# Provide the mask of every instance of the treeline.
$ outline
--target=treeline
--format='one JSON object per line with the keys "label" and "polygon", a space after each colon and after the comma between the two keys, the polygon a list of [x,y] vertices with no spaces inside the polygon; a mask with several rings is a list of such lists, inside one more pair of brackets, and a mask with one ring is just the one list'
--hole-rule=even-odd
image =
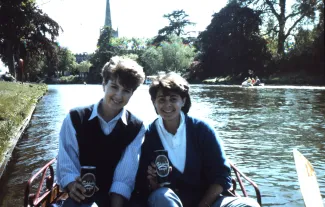
{"label": "treeline", "polygon": [[144,68],[147,75],[155,75],[160,71],[174,71],[182,74],[192,81],[200,81],[209,77],[222,76],[232,76],[241,80],[248,75],[248,71],[253,71],[254,75],[267,76],[276,73],[303,73],[311,76],[320,77],[325,84],[324,59],[324,0],[314,0],[298,1],[292,5],[289,13],[289,4],[284,0],[243,0],[239,1],[230,0],[226,6],[217,13],[213,14],[211,22],[206,29],[198,34],[187,32],[188,26],[196,24],[189,20],[189,16],[182,10],[177,10],[163,16],[169,20],[169,24],[158,31],[157,36],[148,39],[132,38],[113,38],[111,28],[106,27],[102,29],[98,40],[96,52],[89,55],[89,62],[81,66],[75,63],[75,57],[68,49],[60,47],[55,41],[61,27],[39,9],[33,0],[14,0],[9,3],[5,0],[0,0],[0,58],[10,67],[10,73],[15,74],[15,64],[21,59],[25,59],[25,68],[24,73],[30,73],[30,77],[49,77],[62,76],[67,70],[71,74],[78,74],[82,71],[90,70],[86,81],[92,83],[100,83],[100,69],[114,55],[127,56],[139,62]]}

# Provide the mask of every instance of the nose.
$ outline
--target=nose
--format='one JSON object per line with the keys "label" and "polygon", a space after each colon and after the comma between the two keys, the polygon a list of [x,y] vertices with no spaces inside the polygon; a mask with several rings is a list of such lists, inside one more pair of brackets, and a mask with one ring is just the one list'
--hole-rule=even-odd
{"label": "nose", "polygon": [[118,90],[117,92],[116,90],[115,97],[116,98],[117,98],[121,99],[123,95],[123,91],[122,90]]}
{"label": "nose", "polygon": [[168,100],[166,100],[164,104],[165,107],[170,107],[172,105],[170,101]]}

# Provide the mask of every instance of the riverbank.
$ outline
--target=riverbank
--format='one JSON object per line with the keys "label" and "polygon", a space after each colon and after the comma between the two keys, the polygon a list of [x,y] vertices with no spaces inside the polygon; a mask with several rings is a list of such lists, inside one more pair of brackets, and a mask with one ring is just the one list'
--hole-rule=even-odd
{"label": "riverbank", "polygon": [[[275,73],[271,75],[267,76],[259,76],[260,79],[262,83],[273,85],[302,85],[309,86],[307,85],[314,86],[324,86],[325,84],[325,77],[319,76],[314,76],[308,75],[302,72],[298,73],[294,72],[296,73]],[[202,84],[212,84],[233,85],[239,85],[243,82],[243,78],[240,77],[242,76],[220,76],[218,77],[213,77],[202,81]]]}
{"label": "riverbank", "polygon": [[5,168],[5,167],[17,142],[24,130],[27,126],[35,108],[38,101],[47,91],[47,85],[43,84],[32,84],[26,83],[22,84],[17,82],[6,82],[0,81],[0,178]]}

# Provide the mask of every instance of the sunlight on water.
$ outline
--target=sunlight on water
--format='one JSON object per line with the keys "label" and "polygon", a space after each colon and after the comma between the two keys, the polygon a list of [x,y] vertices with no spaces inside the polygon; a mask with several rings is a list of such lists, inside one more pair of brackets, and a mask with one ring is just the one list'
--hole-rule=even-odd
{"label": "sunlight on water", "polygon": [[[304,205],[300,191],[293,159],[292,151],[295,147],[312,163],[315,169],[323,198],[325,198],[325,158],[324,154],[325,148],[325,87],[270,86],[254,88],[243,88],[236,86],[225,86],[191,85],[192,108],[188,114],[208,121],[215,129],[224,142],[227,155],[232,162],[257,183],[261,191],[263,206],[299,207]],[[27,179],[48,161],[57,155],[59,131],[63,120],[71,108],[89,105],[97,102],[103,97],[103,91],[101,85],[50,85],[48,94],[41,100],[37,107],[28,129],[16,147],[6,172],[0,183],[0,206],[14,206],[18,203],[22,204],[23,192]],[[147,85],[143,85],[137,89],[126,108],[144,120],[147,125],[156,118],[156,114],[149,95]],[[254,192],[249,187],[248,192]]]}

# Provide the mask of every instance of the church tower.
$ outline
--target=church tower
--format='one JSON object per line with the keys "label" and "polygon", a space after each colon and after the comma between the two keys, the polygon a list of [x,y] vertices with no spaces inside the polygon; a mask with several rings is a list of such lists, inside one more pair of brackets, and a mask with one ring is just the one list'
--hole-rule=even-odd
{"label": "church tower", "polygon": [[111,15],[110,6],[110,0],[106,0],[106,9],[105,22],[105,26],[108,26],[112,28],[113,36],[114,37],[118,37],[118,29],[116,32],[112,27]]}

